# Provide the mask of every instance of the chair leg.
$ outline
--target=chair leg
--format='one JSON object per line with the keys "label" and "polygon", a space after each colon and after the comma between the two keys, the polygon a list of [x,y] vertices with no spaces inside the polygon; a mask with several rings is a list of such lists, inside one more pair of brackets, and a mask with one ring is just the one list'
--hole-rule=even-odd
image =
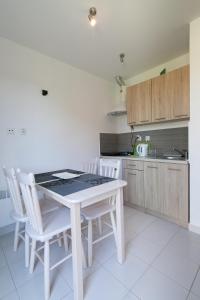
{"label": "chair leg", "polygon": [[17,221],[15,227],[14,243],[14,251],[17,251],[19,240],[19,234],[20,222]]}
{"label": "chair leg", "polygon": [[68,243],[68,239],[67,232],[65,232],[63,233],[64,247],[66,252],[68,252],[69,248]]}
{"label": "chair leg", "polygon": [[29,241],[29,237],[27,233],[25,231],[25,266],[28,267],[29,265],[29,254],[30,250]]}
{"label": "chair leg", "polygon": [[102,235],[102,221],[100,216],[98,219],[98,224],[99,234]]}
{"label": "chair leg", "polygon": [[49,241],[46,241],[44,247],[44,286],[45,296],[45,300],[48,300],[50,296],[50,264],[49,249],[50,251],[49,246]]}
{"label": "chair leg", "polygon": [[32,238],[31,251],[30,261],[29,272],[32,274],[33,273],[35,261],[35,256],[36,244],[36,240],[33,240]]}
{"label": "chair leg", "polygon": [[114,235],[116,246],[117,248],[117,231],[115,219],[113,211],[111,212],[110,213],[111,221]]}
{"label": "chair leg", "polygon": [[88,265],[90,268],[92,264],[93,252],[92,254],[93,250],[92,248],[93,246],[93,239],[92,234],[93,236],[92,229],[92,222],[90,219],[88,222]]}
{"label": "chair leg", "polygon": [[62,242],[60,234],[57,234],[58,242],[58,246],[61,247],[62,246]]}
{"label": "chair leg", "polygon": [[87,267],[87,263],[84,249],[83,242],[82,243],[82,250],[83,264],[83,268],[86,268]]}

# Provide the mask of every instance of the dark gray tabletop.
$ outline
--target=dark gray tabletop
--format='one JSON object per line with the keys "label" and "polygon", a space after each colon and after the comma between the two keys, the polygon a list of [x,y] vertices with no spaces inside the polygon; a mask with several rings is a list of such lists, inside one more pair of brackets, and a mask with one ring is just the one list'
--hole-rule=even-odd
{"label": "dark gray tabletop", "polygon": [[[39,174],[35,174],[35,179],[36,183],[43,187],[48,189],[61,195],[64,196],[81,191],[82,190],[86,189],[109,182],[115,180],[115,179],[92,174],[84,173],[80,171],[65,169],[66,170],[61,170],[44,173]],[[81,175],[77,177],[72,179],[59,179],[51,174],[60,173],[62,172],[68,172],[73,174],[77,174]]]}
{"label": "dark gray tabletop", "polygon": [[38,183],[42,183],[54,180],[58,180],[59,179],[54,176],[53,175],[53,174],[58,173],[66,172],[74,174],[84,174],[84,172],[80,171],[73,170],[69,169],[61,169],[63,170],[59,170],[48,172],[36,174],[34,175],[35,179],[35,182]]}

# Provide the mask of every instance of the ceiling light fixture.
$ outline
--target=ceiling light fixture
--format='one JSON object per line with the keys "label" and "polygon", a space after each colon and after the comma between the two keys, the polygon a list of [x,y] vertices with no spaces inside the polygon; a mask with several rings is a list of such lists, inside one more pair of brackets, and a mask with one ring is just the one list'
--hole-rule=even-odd
{"label": "ceiling light fixture", "polygon": [[88,18],[91,26],[94,27],[96,24],[96,17],[97,11],[95,7],[91,7],[89,10],[89,13]]}

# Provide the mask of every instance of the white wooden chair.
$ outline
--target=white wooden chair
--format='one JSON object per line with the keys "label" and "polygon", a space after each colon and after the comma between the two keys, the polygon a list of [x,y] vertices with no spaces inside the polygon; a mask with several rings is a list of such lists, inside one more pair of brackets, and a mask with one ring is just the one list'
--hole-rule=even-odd
{"label": "white wooden chair", "polygon": [[[50,266],[50,245],[58,240],[53,238],[59,235],[67,232],[67,230],[71,229],[70,210],[64,207],[53,211],[43,215],[41,213],[38,196],[36,188],[33,174],[29,174],[19,173],[18,176],[21,189],[28,217],[28,221],[26,225],[26,233],[28,237],[32,239],[31,251],[30,266],[30,273],[32,273],[34,268],[35,255],[44,265],[44,282],[45,300],[48,300],[50,295],[50,271],[52,270],[68,259],[72,256],[72,253],[68,254],[54,265]],[[38,241],[44,244],[38,248],[36,248],[36,242]],[[44,249],[44,260],[39,254],[39,252]],[[83,263],[86,265],[85,258]],[[84,257],[84,251],[83,253],[83,259]]]}
{"label": "white wooden chair", "polygon": [[[114,213],[116,207],[115,206],[115,199],[105,199],[105,200],[93,205],[83,208],[81,212],[88,224],[88,234],[87,238],[88,244],[88,266],[90,267],[92,264],[93,249],[93,245],[99,242],[113,234],[114,234],[115,240],[117,244],[116,231],[116,225]],[[117,179],[119,178],[121,163],[121,161],[116,159],[100,159],[100,174],[101,176],[105,176]],[[99,227],[101,227],[101,218],[107,214],[111,214],[110,215],[111,224],[107,222],[104,221],[104,224],[112,228],[112,231],[104,235],[102,235],[102,231],[101,229],[99,230],[101,235],[98,239],[94,240],[93,239],[93,223],[94,219],[99,221]]]}
{"label": "white wooden chair", "polygon": [[[15,227],[14,242],[14,251],[17,251],[18,246],[19,242],[20,239],[25,242],[25,264],[27,268],[29,264],[29,246],[28,241],[25,237],[25,231],[22,225],[26,223],[28,219],[20,188],[17,178],[16,174],[17,174],[14,168],[9,169],[9,170],[4,167],[3,168],[3,172],[6,179],[7,184],[12,202],[13,208],[11,212],[11,216],[16,223]],[[48,199],[45,198],[40,200],[40,204],[43,215],[44,214],[54,210],[58,208],[59,206],[57,203]]]}
{"label": "white wooden chair", "polygon": [[87,173],[96,174],[97,174],[98,168],[99,159],[97,158],[92,160],[91,160],[84,163],[83,164],[83,171]]}

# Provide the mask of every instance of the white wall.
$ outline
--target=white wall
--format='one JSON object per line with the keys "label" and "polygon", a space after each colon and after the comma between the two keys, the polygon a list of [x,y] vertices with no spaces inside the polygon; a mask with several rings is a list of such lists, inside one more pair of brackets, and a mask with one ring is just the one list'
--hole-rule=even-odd
{"label": "white wall", "polygon": [[[106,113],[111,109],[114,96],[114,89],[113,84],[104,80],[43,55],[30,49],[23,47],[5,39],[0,38],[0,165],[12,166],[35,172],[68,167],[79,168],[82,162],[99,154],[99,132],[110,132],[114,131],[114,123],[110,118],[106,117]],[[16,132],[14,136],[7,135],[7,128],[15,128]],[[44,98],[41,94],[41,89],[47,89],[50,94]],[[27,132],[26,136],[20,135],[20,128],[25,128]],[[0,169],[0,190],[4,183],[3,177]]]}
{"label": "white wall", "polygon": [[190,30],[190,111],[189,134],[189,144],[190,166],[190,219],[191,229],[200,233],[200,192],[199,188],[200,184],[200,18],[191,23]]}
{"label": "white wall", "polygon": [[[189,53],[184,55],[163,64],[155,67],[143,73],[139,74],[138,75],[128,79],[126,82],[127,86],[133,85],[146,80],[150,79],[159,75],[161,70],[165,68],[169,71],[173,70],[182,66],[189,64]],[[135,126],[135,131],[154,130],[158,129],[171,128],[179,127],[188,126],[188,122],[186,121],[179,121],[181,122],[176,122],[164,123],[147,125],[139,126]],[[116,121],[116,130],[118,133],[129,132],[130,128],[127,124],[127,117],[125,116],[121,116],[123,117],[118,117]],[[115,88],[115,105],[118,106],[120,102],[120,97],[119,88],[117,85]]]}

